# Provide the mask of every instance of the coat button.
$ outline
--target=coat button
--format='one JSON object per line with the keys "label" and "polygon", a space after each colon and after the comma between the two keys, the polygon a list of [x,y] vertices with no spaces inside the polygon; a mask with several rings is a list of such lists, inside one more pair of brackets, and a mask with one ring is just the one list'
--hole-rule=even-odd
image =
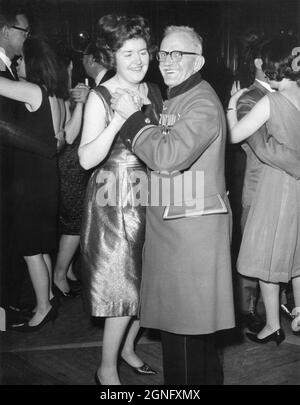
{"label": "coat button", "polygon": [[149,118],[146,118],[145,121],[146,124],[149,124],[151,122]]}

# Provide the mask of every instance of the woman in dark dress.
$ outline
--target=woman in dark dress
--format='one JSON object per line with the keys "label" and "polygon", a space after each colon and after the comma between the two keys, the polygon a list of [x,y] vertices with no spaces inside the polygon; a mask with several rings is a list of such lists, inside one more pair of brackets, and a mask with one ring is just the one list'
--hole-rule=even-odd
{"label": "woman in dark dress", "polygon": [[81,235],[82,274],[92,316],[106,317],[104,331],[101,363],[95,376],[96,382],[109,385],[120,385],[117,362],[122,340],[125,339],[120,356],[139,374],[156,374],[153,370],[138,357],[134,349],[134,344],[139,328],[139,322],[136,318],[138,313],[142,258],[145,228],[145,204],[134,204],[135,184],[147,177],[145,165],[125,147],[118,133],[124,121],[118,114],[114,114],[110,106],[111,94],[120,88],[134,94],[136,99],[153,119],[158,119],[161,106],[161,96],[157,87],[143,81],[149,64],[150,35],[148,25],[144,19],[138,16],[130,18],[124,16],[106,15],[99,20],[98,45],[103,54],[103,61],[110,69],[115,67],[116,75],[90,92],[85,111],[82,138],[79,150],[80,162],[85,169],[96,167],[88,183]]}
{"label": "woman in dark dress", "polygon": [[29,136],[43,144],[53,158],[45,158],[17,148],[14,164],[14,217],[12,226],[14,230],[14,241],[18,251],[25,259],[33,285],[36,297],[36,304],[31,320],[15,329],[28,332],[39,328],[57,316],[57,309],[51,289],[51,261],[49,253],[56,248],[58,202],[58,171],[56,153],[56,143],[55,134],[61,124],[60,108],[56,97],[59,92],[57,85],[57,67],[54,55],[46,43],[36,39],[28,39],[24,44],[24,55],[19,59],[18,68],[19,82],[0,78],[0,93],[5,96],[20,101],[17,125]]}
{"label": "woman in dark dress", "polygon": [[59,248],[53,275],[53,281],[56,292],[63,297],[76,297],[79,293],[78,289],[73,288],[76,284],[76,277],[72,270],[73,259],[79,244],[84,197],[89,176],[89,172],[83,169],[79,162],[78,155],[78,151],[81,135],[81,129],[84,105],[90,88],[80,83],[73,89],[71,89],[72,81],[72,72],[73,68],[72,55],[68,50],[64,49],[58,52],[58,57],[61,67],[60,75],[63,83],[67,88],[67,92],[64,103],[64,107],[66,112],[66,118],[64,126],[64,136],[65,144],[58,156],[60,179],[60,197],[59,220],[59,229],[60,235]]}

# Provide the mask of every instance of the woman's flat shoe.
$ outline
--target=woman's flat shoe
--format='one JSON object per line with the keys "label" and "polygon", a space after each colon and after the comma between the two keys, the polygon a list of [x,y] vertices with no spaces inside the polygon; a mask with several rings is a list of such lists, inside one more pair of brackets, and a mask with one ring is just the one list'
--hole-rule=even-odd
{"label": "woman's flat shoe", "polygon": [[71,288],[68,292],[64,292],[58,287],[54,284],[53,285],[53,291],[54,295],[56,295],[63,298],[74,298],[79,296],[80,294],[80,292],[79,291],[75,291],[72,289]]}
{"label": "woman's flat shoe", "polygon": [[57,308],[55,307],[51,307],[51,308],[40,323],[36,325],[32,326],[30,326],[28,322],[14,328],[14,330],[22,332],[31,332],[36,331],[40,329],[47,323],[51,321],[52,321],[53,324],[58,315]]}
{"label": "woman's flat shoe", "polygon": [[147,363],[145,363],[141,366],[139,367],[135,367],[129,364],[126,360],[122,359],[136,374],[145,375],[153,375],[157,374],[157,371],[156,371],[150,367]]}
{"label": "woman's flat shoe", "polygon": [[263,344],[267,343],[271,341],[275,341],[277,345],[277,346],[285,339],[285,335],[283,330],[281,328],[269,335],[264,338],[261,339],[257,337],[257,334],[250,333],[246,333],[246,336],[252,341],[256,343],[260,343]]}

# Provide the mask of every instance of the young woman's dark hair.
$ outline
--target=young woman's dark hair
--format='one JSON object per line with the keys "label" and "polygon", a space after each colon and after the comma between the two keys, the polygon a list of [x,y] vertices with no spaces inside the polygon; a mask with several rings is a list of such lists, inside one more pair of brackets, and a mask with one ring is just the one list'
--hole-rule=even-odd
{"label": "young woman's dark hair", "polygon": [[300,67],[297,71],[293,65],[293,63],[298,55],[292,54],[293,49],[300,47],[300,43],[295,36],[287,34],[280,34],[272,39],[271,41],[262,48],[262,56],[263,64],[262,68],[269,79],[273,80],[280,81],[284,78],[286,78],[296,82],[300,87]]}
{"label": "young woman's dark hair", "polygon": [[145,40],[150,57],[155,50],[151,42],[151,34],[149,25],[147,20],[138,15],[132,16],[110,14],[102,17],[98,23],[97,42],[97,46],[103,56],[103,65],[109,69],[115,69],[116,65],[115,58],[115,53],[124,45],[125,41],[135,38],[141,38]]}
{"label": "young woman's dark hair", "polygon": [[33,83],[37,84],[46,88],[49,96],[55,96],[60,97],[60,93],[58,77],[58,69],[59,69],[55,53],[45,41],[36,37],[31,37],[25,41],[23,50],[26,70],[26,80]]}
{"label": "young woman's dark hair", "polygon": [[259,34],[251,30],[250,30],[241,37],[240,44],[239,58],[236,79],[240,81],[242,87],[247,87],[251,85],[255,79],[256,69],[254,62],[255,58],[261,58],[261,52],[263,47],[268,41],[263,34]]}
{"label": "young woman's dark hair", "polygon": [[67,101],[70,97],[69,88],[72,83],[70,83],[71,77],[70,79],[68,69],[74,58],[74,52],[63,44],[59,43],[55,48],[57,61],[58,70],[57,74],[58,86],[58,91],[57,96]]}

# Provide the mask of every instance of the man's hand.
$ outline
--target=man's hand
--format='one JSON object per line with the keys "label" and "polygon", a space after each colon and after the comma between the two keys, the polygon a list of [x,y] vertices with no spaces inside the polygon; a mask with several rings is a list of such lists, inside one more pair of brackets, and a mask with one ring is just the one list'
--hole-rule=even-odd
{"label": "man's hand", "polygon": [[131,116],[131,115],[140,110],[142,105],[142,101],[139,95],[124,89],[116,89],[116,92],[112,93],[111,104],[112,109],[122,116],[125,120]]}
{"label": "man's hand", "polygon": [[81,83],[79,83],[75,88],[71,89],[70,90],[70,95],[74,102],[78,103],[82,103],[84,104],[86,102],[90,89],[89,87]]}

